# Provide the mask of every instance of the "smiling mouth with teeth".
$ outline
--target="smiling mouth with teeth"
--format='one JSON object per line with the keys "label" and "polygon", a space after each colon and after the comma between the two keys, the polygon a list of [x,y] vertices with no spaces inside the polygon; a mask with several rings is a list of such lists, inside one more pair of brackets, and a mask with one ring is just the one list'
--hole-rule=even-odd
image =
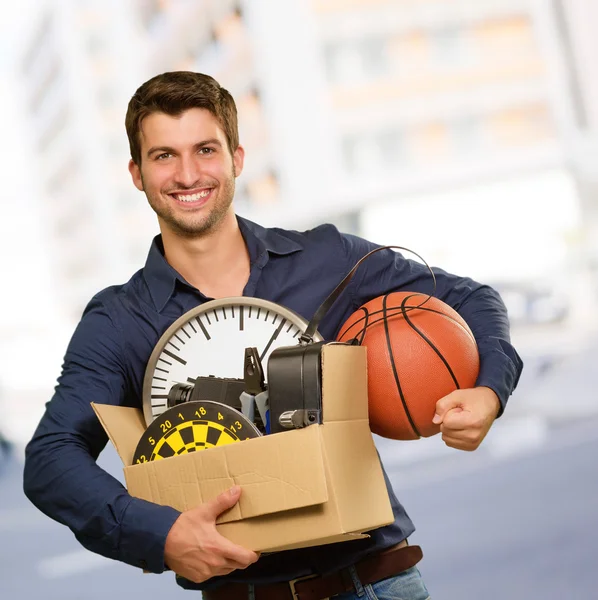
{"label": "smiling mouth with teeth", "polygon": [[207,197],[211,193],[212,189],[208,189],[194,194],[172,194],[173,197],[182,202],[190,203],[195,202],[201,199]]}

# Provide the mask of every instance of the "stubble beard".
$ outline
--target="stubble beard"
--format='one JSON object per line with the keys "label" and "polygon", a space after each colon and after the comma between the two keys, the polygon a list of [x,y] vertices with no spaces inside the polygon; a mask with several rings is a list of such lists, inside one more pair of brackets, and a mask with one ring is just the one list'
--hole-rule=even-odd
{"label": "stubble beard", "polygon": [[[174,200],[170,197],[165,201],[164,196],[159,192],[152,194],[145,192],[148,202],[159,218],[163,222],[178,236],[186,238],[192,238],[199,237],[216,229],[228,212],[233,200],[235,189],[235,175],[233,170],[230,177],[213,189],[216,194],[216,200],[209,210],[208,215],[199,216],[191,214],[186,217],[177,216],[174,210]],[[144,189],[147,189],[141,176]],[[179,191],[185,188],[178,187]]]}

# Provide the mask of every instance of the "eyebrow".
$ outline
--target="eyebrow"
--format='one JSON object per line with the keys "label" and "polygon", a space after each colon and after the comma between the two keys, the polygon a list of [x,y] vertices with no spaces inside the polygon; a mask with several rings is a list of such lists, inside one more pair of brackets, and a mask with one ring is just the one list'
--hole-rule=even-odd
{"label": "eyebrow", "polygon": [[[172,153],[176,153],[176,150],[174,148],[166,146],[158,146],[152,147],[147,151],[147,156],[148,158],[153,154],[157,152],[166,153],[164,152]],[[222,146],[221,142],[217,138],[212,138],[200,142],[194,145],[194,150],[197,150],[209,145],[213,145],[217,146],[221,148]]]}

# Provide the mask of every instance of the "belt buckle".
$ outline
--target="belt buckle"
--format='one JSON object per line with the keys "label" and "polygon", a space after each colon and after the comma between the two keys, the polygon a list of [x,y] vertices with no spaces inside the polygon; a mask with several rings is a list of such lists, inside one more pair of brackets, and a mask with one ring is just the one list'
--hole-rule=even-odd
{"label": "belt buckle", "polygon": [[300,600],[299,594],[296,590],[295,585],[300,582],[317,577],[317,575],[308,575],[287,581],[292,595],[293,600]]}
{"label": "belt buckle", "polygon": [[303,579],[304,578],[300,578],[298,579],[294,579],[289,581],[288,584],[289,585],[293,600],[300,600],[297,592],[295,588],[295,584]]}

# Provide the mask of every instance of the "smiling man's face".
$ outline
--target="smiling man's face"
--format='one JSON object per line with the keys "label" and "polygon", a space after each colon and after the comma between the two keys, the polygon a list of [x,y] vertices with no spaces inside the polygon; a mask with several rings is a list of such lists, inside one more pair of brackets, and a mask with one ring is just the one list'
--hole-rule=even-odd
{"label": "smiling man's face", "polygon": [[171,116],[160,112],[151,114],[143,119],[140,130],[141,154],[141,165],[129,162],[129,169],[136,187],[145,193],[151,206],[157,214],[161,229],[166,227],[176,234],[185,237],[196,237],[208,232],[218,225],[231,208],[235,187],[235,178],[240,175],[243,167],[244,151],[240,145],[231,156],[223,130],[214,115],[206,109],[192,108],[177,116]]}

